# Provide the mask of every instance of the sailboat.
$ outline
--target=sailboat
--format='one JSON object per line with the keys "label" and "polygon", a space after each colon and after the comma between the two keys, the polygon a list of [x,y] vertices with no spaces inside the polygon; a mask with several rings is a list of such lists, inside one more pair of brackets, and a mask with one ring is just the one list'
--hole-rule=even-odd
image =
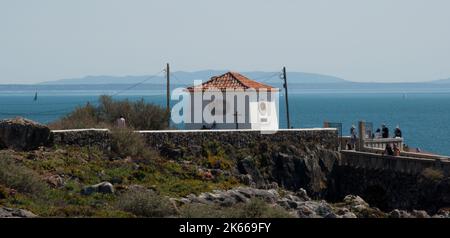
{"label": "sailboat", "polygon": [[34,101],[37,101],[38,97],[38,93],[36,92],[35,91]]}

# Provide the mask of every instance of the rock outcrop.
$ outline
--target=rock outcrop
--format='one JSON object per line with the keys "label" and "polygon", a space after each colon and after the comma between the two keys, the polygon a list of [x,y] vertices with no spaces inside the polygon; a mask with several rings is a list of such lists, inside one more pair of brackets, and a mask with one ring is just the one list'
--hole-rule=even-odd
{"label": "rock outcrop", "polygon": [[85,187],[81,190],[81,194],[84,195],[90,195],[96,193],[111,194],[115,192],[114,188],[112,184],[108,182],[103,182],[98,184]]}
{"label": "rock outcrop", "polygon": [[21,209],[11,208],[4,207],[0,207],[0,218],[34,218],[38,216],[29,211]]}
{"label": "rock outcrop", "polygon": [[[175,203],[183,205],[190,204],[197,204],[216,205],[224,207],[230,207],[240,203],[246,203],[250,202],[252,198],[258,198],[274,206],[282,207],[295,217],[300,218],[392,218],[427,218],[431,217],[427,212],[414,210],[410,212],[401,210],[395,210],[389,213],[382,212],[381,210],[372,207],[360,197],[351,195],[346,196],[342,202],[338,203],[329,203],[323,200],[312,200],[304,189],[300,189],[296,192],[284,191],[280,193],[274,189],[265,190],[248,187],[240,187],[226,191],[218,190],[208,193],[203,193],[197,196],[192,194],[180,199],[173,199]],[[450,212],[444,210],[432,217],[450,218]]]}
{"label": "rock outcrop", "polygon": [[38,147],[47,145],[49,142],[51,133],[49,128],[45,126],[30,120],[18,117],[14,119],[2,120],[0,122],[0,149],[4,149],[6,148],[15,150],[20,151],[27,151],[37,149]]}
{"label": "rock outcrop", "polygon": [[333,168],[339,159],[339,153],[331,150],[325,149],[317,145],[297,146],[292,145],[284,149],[272,151],[266,156],[267,164],[258,166],[259,162],[263,158],[249,156],[244,159],[239,161],[238,166],[239,174],[248,175],[245,179],[251,181],[245,181],[245,184],[253,184],[258,188],[265,188],[272,183],[275,182],[283,188],[293,191],[303,188],[312,196],[316,198],[325,197],[329,183],[332,179],[330,175]]}

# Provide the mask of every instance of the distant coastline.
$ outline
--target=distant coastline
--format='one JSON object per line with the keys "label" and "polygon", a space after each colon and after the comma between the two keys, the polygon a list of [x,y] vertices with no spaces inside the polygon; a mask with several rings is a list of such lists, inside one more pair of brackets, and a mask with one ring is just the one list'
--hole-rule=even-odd
{"label": "distant coastline", "polygon": [[[444,93],[450,93],[450,79],[443,79],[425,82],[398,82],[394,83],[376,82],[356,82],[350,81],[334,76],[313,73],[297,72],[288,72],[288,77],[289,89],[294,93],[326,93],[330,92],[343,93],[365,92],[382,93],[427,93],[431,92]],[[148,75],[134,76],[110,76],[106,75],[90,76],[52,81],[43,82],[35,84],[0,84],[0,93],[5,94],[17,92],[33,92],[37,91],[41,92],[70,91],[88,91],[92,92],[97,91],[103,92],[121,90],[137,84],[140,84],[132,89],[138,91],[154,91],[160,89],[165,89],[166,83],[165,77],[162,73],[152,76]],[[218,75],[225,70],[202,70],[204,71],[188,72],[180,71],[171,73],[171,88],[184,87],[193,84],[194,80],[200,80],[204,81],[209,79],[214,75]],[[250,78],[270,85],[276,87],[282,88],[282,83],[278,72],[269,72],[254,71],[242,73]]]}
{"label": "distant coastline", "polygon": [[[289,83],[289,90],[293,93],[326,93],[330,92],[339,93],[431,93],[450,93],[450,84],[422,83],[356,83],[352,82],[334,83],[296,83],[295,81]],[[48,93],[56,92],[60,91],[65,92],[74,92],[78,91],[91,92],[95,94],[103,92],[111,92],[121,90],[134,85],[129,83],[127,84],[61,84],[57,85],[45,84],[32,85],[18,84],[0,84],[0,94],[10,94],[35,92]],[[142,84],[132,90],[134,91],[156,91],[160,88],[163,93],[166,85],[158,82],[158,84]],[[185,87],[190,84],[172,83],[171,88]],[[281,81],[276,83],[271,83],[272,86],[282,88]]]}

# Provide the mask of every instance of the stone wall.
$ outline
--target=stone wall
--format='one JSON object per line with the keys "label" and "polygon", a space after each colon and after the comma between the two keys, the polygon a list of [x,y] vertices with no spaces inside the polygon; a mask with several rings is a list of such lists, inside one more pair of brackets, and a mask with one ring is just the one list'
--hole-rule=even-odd
{"label": "stone wall", "polygon": [[433,213],[440,208],[450,206],[450,178],[448,177],[450,172],[450,161],[447,159],[422,159],[397,156],[399,157],[386,156],[371,153],[348,151],[342,151],[340,163],[334,167],[331,177],[333,178],[332,184],[330,184],[327,199],[337,201],[349,194],[359,195],[372,205],[385,210],[390,210],[395,208],[402,209],[423,209]]}
{"label": "stone wall", "polygon": [[250,145],[260,141],[281,142],[285,142],[287,141],[294,144],[313,143],[325,149],[332,150],[337,150],[337,131],[334,129],[293,129],[289,130],[280,130],[275,133],[261,133],[260,131],[250,130],[203,130],[181,131],[139,131],[146,139],[149,145],[159,150],[164,144],[169,143],[184,147],[194,147],[199,146],[208,141],[219,141],[225,144],[231,145],[237,149],[246,148]]}
{"label": "stone wall", "polygon": [[110,147],[110,134],[109,130],[105,129],[79,129],[75,130],[56,130],[52,131],[52,136],[53,144],[58,145],[73,145],[82,147],[89,146],[97,146],[101,148],[106,149]]}
{"label": "stone wall", "polygon": [[[257,131],[253,130],[183,130],[161,131],[136,131],[144,136],[149,145],[153,148],[159,150],[166,144],[174,144],[178,146],[189,147],[194,147],[199,146],[208,141],[220,141],[238,148],[243,148],[247,147],[251,144],[262,140],[274,142],[279,142],[288,141],[294,143],[313,143],[325,149],[333,150],[337,150],[337,146],[338,138],[336,129],[293,129],[289,130],[280,130],[275,133]],[[82,129],[80,130],[58,130],[52,131],[53,141],[56,144],[65,145],[92,146],[96,145],[106,149],[109,145],[110,139],[108,130],[104,129]]]}
{"label": "stone wall", "polygon": [[446,158],[435,157],[435,159],[431,159],[430,157],[424,158],[417,158],[401,156],[382,156],[384,155],[365,152],[347,151],[341,151],[341,158],[340,165],[374,170],[389,170],[412,175],[417,175],[422,173],[425,169],[432,168],[441,171],[445,177],[450,176],[450,160]]}

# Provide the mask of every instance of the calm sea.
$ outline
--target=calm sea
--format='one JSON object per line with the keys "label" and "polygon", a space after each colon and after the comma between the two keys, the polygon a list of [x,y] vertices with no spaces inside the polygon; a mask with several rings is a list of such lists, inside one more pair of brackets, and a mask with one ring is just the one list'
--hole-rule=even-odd
{"label": "calm sea", "polygon": [[[386,123],[392,132],[397,124],[401,127],[407,144],[413,147],[418,147],[423,150],[441,154],[450,155],[450,93],[410,93],[406,94],[400,93],[378,93],[374,92],[362,93],[308,92],[294,91],[289,94],[291,117],[291,124],[296,128],[305,128],[322,127],[324,121],[337,122],[343,123],[344,134],[348,134],[349,128],[360,120],[372,122],[375,128],[379,127],[382,123]],[[18,115],[23,116],[42,123],[47,123],[55,120],[69,112],[77,106],[83,105],[88,101],[96,103],[99,95],[109,92],[91,91],[82,91],[40,92],[37,101],[33,101],[34,91],[17,91],[15,92],[0,92],[0,119],[13,117]],[[165,97],[159,89],[154,91],[130,91],[114,98],[121,99],[128,98],[132,100],[137,100],[142,98],[146,101],[165,106]],[[280,98],[280,127],[286,127],[286,120],[284,102],[284,98]]]}

